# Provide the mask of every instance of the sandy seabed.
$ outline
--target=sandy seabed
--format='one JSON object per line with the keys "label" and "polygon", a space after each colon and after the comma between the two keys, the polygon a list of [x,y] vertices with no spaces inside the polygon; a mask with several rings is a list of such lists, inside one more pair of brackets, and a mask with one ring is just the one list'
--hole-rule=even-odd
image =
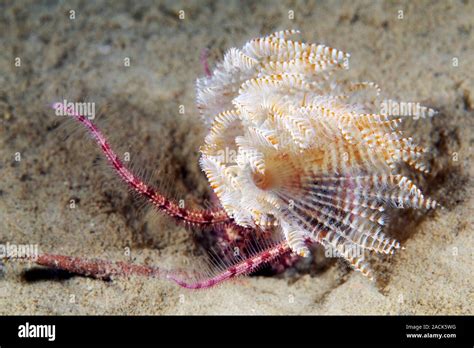
{"label": "sandy seabed", "polygon": [[[425,192],[446,207],[429,213],[405,212],[393,221],[391,230],[406,249],[389,258],[372,260],[379,281],[371,282],[358,273],[349,271],[343,262],[331,262],[317,271],[296,269],[275,277],[244,277],[205,291],[188,291],[164,280],[139,278],[103,281],[38,270],[24,263],[7,262],[0,267],[0,314],[473,314],[473,171],[472,162],[474,90],[474,1],[408,2],[332,1],[305,2],[295,1],[222,1],[102,2],[70,1],[1,1],[0,6],[0,243],[36,244],[45,252],[120,260],[130,259],[124,251],[130,249],[132,262],[161,265],[191,262],[198,252],[188,230],[174,225],[151,210],[144,210],[99,159],[100,153],[78,127],[58,120],[48,105],[61,99],[93,101],[98,108],[98,122],[119,152],[130,152],[134,168],[142,170],[171,194],[199,205],[208,195],[208,185],[198,166],[198,150],[205,134],[194,107],[195,79],[203,73],[198,54],[209,46],[211,67],[227,48],[240,46],[249,39],[284,29],[300,29],[306,41],[323,43],[351,53],[351,69],[346,73],[355,81],[375,81],[390,98],[406,101],[419,101],[440,111],[435,118],[408,122],[407,126],[421,144],[432,148],[431,171],[424,184]],[[124,67],[124,58],[130,58],[130,67]],[[178,18],[182,9],[185,19]]]}

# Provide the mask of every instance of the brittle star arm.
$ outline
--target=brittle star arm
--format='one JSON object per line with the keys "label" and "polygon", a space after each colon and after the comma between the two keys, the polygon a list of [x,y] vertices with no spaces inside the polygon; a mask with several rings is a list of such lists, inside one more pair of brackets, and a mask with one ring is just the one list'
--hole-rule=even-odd
{"label": "brittle star arm", "polygon": [[209,50],[208,48],[204,48],[201,52],[200,57],[200,61],[206,76],[209,77],[212,75],[212,74],[209,67],[208,60]]}
{"label": "brittle star arm", "polygon": [[153,188],[142,181],[127,168],[112,149],[102,132],[92,123],[90,119],[82,115],[75,114],[66,109],[68,115],[72,117],[86,127],[89,132],[100,147],[114,170],[124,182],[136,192],[144,197],[153,204],[156,208],[177,220],[193,225],[211,225],[226,222],[232,223],[233,221],[223,209],[194,209],[194,210],[182,208],[175,202],[162,195]]}
{"label": "brittle star arm", "polygon": [[251,273],[259,267],[291,251],[286,242],[283,241],[273,246],[265,248],[252,256],[234,264],[212,276],[201,280],[194,281],[187,277],[184,272],[164,270],[157,267],[142,265],[136,265],[124,262],[116,262],[83,258],[52,254],[41,254],[34,257],[26,258],[26,260],[42,266],[77,274],[100,279],[109,279],[115,276],[130,276],[134,275],[159,278],[172,280],[180,286],[189,289],[203,289],[212,287],[225,281],[242,275]]}

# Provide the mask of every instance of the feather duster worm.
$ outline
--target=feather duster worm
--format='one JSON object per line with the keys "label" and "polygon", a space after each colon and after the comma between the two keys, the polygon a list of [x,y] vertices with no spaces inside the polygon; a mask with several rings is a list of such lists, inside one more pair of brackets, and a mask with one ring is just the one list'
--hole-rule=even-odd
{"label": "feather duster worm", "polygon": [[[284,238],[293,252],[303,256],[310,255],[305,240],[317,241],[348,261],[357,270],[370,277],[371,273],[363,255],[351,252],[357,247],[379,253],[389,254],[400,248],[400,243],[384,234],[382,230],[387,221],[385,211],[388,206],[433,209],[437,202],[424,196],[414,183],[398,171],[403,163],[419,171],[428,172],[421,156],[427,151],[397,129],[403,119],[380,114],[380,90],[373,82],[354,83],[335,79],[336,74],[348,68],[349,54],[323,45],[310,44],[289,40],[298,31],[283,31],[265,37],[251,40],[240,49],[231,48],[210,75],[197,81],[197,104],[203,119],[209,130],[201,150],[200,164],[227,214],[241,227],[272,229]],[[430,117],[436,112],[427,108]]]}

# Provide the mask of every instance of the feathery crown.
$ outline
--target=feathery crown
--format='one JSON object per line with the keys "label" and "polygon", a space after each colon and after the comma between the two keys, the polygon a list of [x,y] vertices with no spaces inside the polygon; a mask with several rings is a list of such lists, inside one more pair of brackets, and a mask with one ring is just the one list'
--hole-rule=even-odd
{"label": "feathery crown", "polygon": [[405,136],[397,129],[403,119],[381,114],[378,101],[380,93],[378,86],[370,82],[354,83],[337,80],[334,75],[348,68],[349,54],[323,45],[308,44],[287,39],[299,31],[290,30],[251,40],[240,49],[231,48],[209,77],[197,79],[197,104],[209,132],[201,149],[201,166],[226,212],[241,226],[271,228],[280,232],[294,252],[304,256],[310,253],[304,241],[308,239],[319,242],[350,262],[359,271],[370,276],[370,271],[362,255],[354,255],[351,251],[355,246],[381,253],[391,253],[400,247],[400,243],[381,232],[386,222],[385,210],[387,206],[433,209],[437,204],[434,200],[425,197],[412,181],[396,171],[401,163],[423,172],[428,171],[421,157],[427,150],[414,144],[413,139]]}

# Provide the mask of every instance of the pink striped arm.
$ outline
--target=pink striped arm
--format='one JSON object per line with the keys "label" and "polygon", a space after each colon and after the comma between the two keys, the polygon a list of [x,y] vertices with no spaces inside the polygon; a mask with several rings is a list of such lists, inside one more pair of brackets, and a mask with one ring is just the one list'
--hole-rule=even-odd
{"label": "pink striped arm", "polygon": [[90,119],[82,115],[76,115],[67,110],[67,114],[72,117],[85,126],[98,144],[115,171],[124,182],[136,192],[143,196],[155,206],[159,210],[179,221],[192,225],[210,225],[227,222],[234,222],[223,209],[200,209],[194,210],[182,208],[175,202],[170,200],[142,181],[123,165],[119,158],[111,148],[105,137],[99,129],[92,123]]}
{"label": "pink striped arm", "polygon": [[179,276],[178,274],[183,272],[165,270],[160,268],[143,265],[136,265],[124,262],[115,262],[103,260],[98,260],[60,255],[52,254],[41,254],[35,257],[25,259],[38,265],[58,270],[62,270],[75,274],[101,279],[109,279],[115,276],[120,276],[124,277],[135,275],[140,276],[153,277],[172,280],[180,286],[189,289],[203,289],[210,288],[232,278],[251,273],[261,266],[291,251],[286,242],[280,242],[280,243],[261,251],[250,257],[231,266],[215,275],[202,280],[195,281],[187,280],[185,276]]}

